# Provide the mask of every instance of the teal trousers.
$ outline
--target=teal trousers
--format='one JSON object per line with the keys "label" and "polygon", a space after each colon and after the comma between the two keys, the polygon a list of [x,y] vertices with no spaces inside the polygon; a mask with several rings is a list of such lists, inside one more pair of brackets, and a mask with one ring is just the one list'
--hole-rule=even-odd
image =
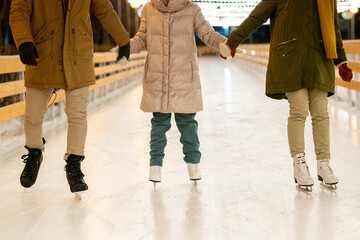
{"label": "teal trousers", "polygon": [[[190,114],[185,114],[175,113],[175,118],[176,124],[181,134],[180,141],[183,145],[184,161],[187,163],[191,163],[196,164],[200,162],[201,154],[199,150],[200,145],[197,132],[198,130],[198,124],[195,118],[196,113]],[[171,127],[171,113],[159,113],[155,112],[151,121],[152,126],[151,130],[150,149],[150,166],[162,166],[164,157],[165,156],[164,152],[167,142],[166,133]]]}

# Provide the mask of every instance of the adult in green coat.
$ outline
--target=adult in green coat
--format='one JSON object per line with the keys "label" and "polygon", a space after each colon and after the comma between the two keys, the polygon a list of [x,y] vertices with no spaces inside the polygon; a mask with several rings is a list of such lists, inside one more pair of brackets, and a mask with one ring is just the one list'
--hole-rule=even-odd
{"label": "adult in green coat", "polygon": [[304,129],[306,118],[310,110],[312,119],[314,143],[317,160],[318,179],[331,186],[336,186],[338,180],[329,164],[330,155],[329,138],[329,118],[327,108],[327,96],[334,95],[335,79],[335,73],[334,64],[338,66],[340,75],[344,81],[352,81],[352,71],[347,66],[347,61],[340,34],[336,0],[262,0],[239,27],[232,32],[227,42],[221,45],[221,54],[224,58],[235,55],[236,47],[269,19],[271,32],[269,60],[266,77],[266,96],[276,99],[289,99],[290,115],[288,121],[288,134],[290,150],[294,163],[294,174],[295,182],[309,190],[314,183],[309,173],[305,158]]}

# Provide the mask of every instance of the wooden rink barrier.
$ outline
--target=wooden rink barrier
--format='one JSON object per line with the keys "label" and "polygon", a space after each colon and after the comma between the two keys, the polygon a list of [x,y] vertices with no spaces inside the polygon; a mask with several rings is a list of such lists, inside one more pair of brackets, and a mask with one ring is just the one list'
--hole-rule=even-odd
{"label": "wooden rink barrier", "polygon": [[[333,99],[337,102],[347,102],[347,107],[344,103],[344,107],[349,111],[354,110],[358,112],[360,111],[360,40],[344,40],[343,43],[347,56],[348,62],[348,66],[352,69],[353,73],[353,80],[350,82],[344,82],[339,76],[337,67],[335,67],[336,71],[335,80],[335,91],[336,93]],[[235,58],[264,67],[267,67],[269,55],[270,44],[242,44],[237,48],[246,50],[244,54],[237,54]]]}
{"label": "wooden rink barrier", "polygon": [[[346,98],[349,107],[355,107],[357,111],[360,111],[360,40],[344,40],[343,43],[347,56],[348,60],[348,65],[353,71],[353,79],[350,83],[348,82],[344,82],[339,76],[337,71],[337,67],[335,67],[337,73],[335,78],[336,92],[337,93],[335,99],[337,101],[342,101]],[[245,50],[244,54],[237,54],[235,59],[239,59],[248,63],[251,63],[261,67],[267,67],[268,63],[270,44],[240,44],[237,48]],[[214,55],[219,53],[215,50],[206,46],[198,46],[198,55]],[[345,98],[344,95],[348,95]],[[343,92],[347,92],[344,94]]]}
{"label": "wooden rink barrier", "polygon": [[[116,53],[104,52],[106,53],[94,53],[95,74],[98,78],[95,85],[90,86],[90,91],[109,85],[115,82],[121,81],[131,76],[142,73],[146,57],[146,52],[132,55],[128,64],[123,66],[115,63]],[[349,83],[342,81],[340,77],[336,77],[335,82],[336,86],[343,87],[360,93],[360,83],[358,75],[360,74],[360,40],[345,40],[344,45],[348,58],[348,64],[354,73],[354,79]],[[244,54],[238,54],[236,58],[267,67],[269,54],[269,44],[241,44],[238,48],[246,50]],[[26,68],[21,62],[18,55],[13,56],[0,56],[0,74],[5,74],[23,72]],[[0,123],[24,115],[25,101],[20,101],[12,104],[0,107]],[[24,80],[20,79],[15,81],[0,83],[0,98],[2,98],[25,93]],[[199,55],[207,55],[216,53],[211,48],[199,46],[198,49]],[[64,91],[60,90],[55,102],[59,102],[64,101],[65,97]]]}
{"label": "wooden rink barrier", "polygon": [[[7,152],[11,152],[11,148],[15,148],[19,144],[15,142],[23,141],[23,117],[25,109],[25,89],[23,80],[25,67],[21,62],[18,55],[14,56],[0,56],[0,75],[13,74],[17,80],[3,83],[0,83],[0,99],[12,96],[18,96],[19,101],[0,107],[0,156]],[[122,89],[133,84],[139,84],[142,76],[147,53],[145,52],[138,54],[131,55],[130,60],[126,66],[115,63],[116,53],[105,52],[103,53],[95,53],[94,58],[96,81],[95,85],[90,86],[89,91],[89,101],[88,110],[96,109],[95,106],[117,94]],[[360,40],[345,40],[344,45],[348,59],[348,64],[354,73],[354,79],[349,83],[343,82],[337,73],[335,81],[336,87],[335,101],[344,104],[340,105],[350,111],[360,112]],[[263,68],[267,66],[269,54],[269,44],[242,44],[238,47],[247,51],[243,54],[238,54],[236,58],[249,64]],[[48,111],[44,121],[44,133],[53,129],[66,122],[66,117],[64,112],[65,104],[65,92],[59,89],[54,105]],[[198,46],[198,56],[215,54],[216,51],[207,47]]]}
{"label": "wooden rink barrier", "polygon": [[[261,65],[267,66],[268,62],[270,44],[241,44],[238,48],[247,50],[244,54],[238,56],[235,58],[241,59]],[[345,50],[348,57],[348,65],[353,71],[354,75],[360,73],[360,57],[359,59],[360,51],[360,40],[343,40]],[[360,92],[360,84],[359,79],[353,80],[350,83],[342,81],[341,77],[335,77],[335,85],[340,86]]]}
{"label": "wooden rink barrier", "polygon": [[[127,65],[116,64],[115,60],[117,56],[116,53],[111,53],[108,52],[104,53],[94,53],[95,74],[98,79],[96,80],[96,84],[90,86],[89,91],[94,91],[94,90],[128,78],[137,74],[142,73],[146,57],[146,52],[132,55]],[[19,56],[0,56],[0,74],[5,74],[21,72],[25,71],[25,67],[21,62]],[[25,108],[25,101],[20,101],[15,103],[1,107],[0,108],[0,123],[23,115]],[[0,98],[2,98],[25,93],[24,80],[20,79],[15,81],[0,83]],[[58,90],[55,103],[60,102],[65,100],[65,92],[62,90]]]}

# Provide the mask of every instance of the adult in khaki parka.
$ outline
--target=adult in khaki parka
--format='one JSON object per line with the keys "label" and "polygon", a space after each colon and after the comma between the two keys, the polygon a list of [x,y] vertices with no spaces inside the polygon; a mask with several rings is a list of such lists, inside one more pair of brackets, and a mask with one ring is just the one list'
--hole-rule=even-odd
{"label": "adult in khaki parka", "polygon": [[174,113],[177,126],[181,134],[180,141],[183,145],[184,160],[187,164],[190,180],[197,180],[201,178],[198,166],[201,156],[199,149],[199,141],[197,132],[198,124],[195,118],[196,112],[203,110],[200,79],[195,38],[195,31],[205,44],[219,50],[219,44],[226,41],[225,37],[216,32],[213,28],[205,19],[198,5],[188,0],[152,0],[144,6],[141,15],[141,22],[138,32],[130,42],[132,54],[146,49],[148,53],[145,67],[141,108],[145,112],[153,112],[150,148],[150,181],[157,182],[161,181],[161,167],[163,163],[164,151],[166,144],[166,133],[170,128],[170,121],[172,113]]}
{"label": "adult in khaki parka", "polygon": [[58,88],[65,89],[66,97],[66,112],[68,120],[67,152],[64,157],[67,163],[66,168],[66,174],[71,192],[87,191],[88,187],[83,179],[83,174],[80,169],[80,163],[84,158],[84,148],[87,129],[86,111],[89,85],[94,84],[95,80],[93,57],[93,37],[90,19],[90,6],[94,11],[95,15],[112,36],[119,47],[119,58],[125,57],[129,59],[129,35],[125,30],[109,0],[12,0],[10,12],[10,23],[15,41],[19,51],[21,60],[26,66],[25,74],[26,102],[24,121],[26,140],[26,149],[30,152],[22,157],[26,164],[20,178],[21,184],[25,187],[30,187],[35,183],[42,159],[42,153],[45,141],[42,137],[42,125],[48,102],[53,90]]}
{"label": "adult in khaki parka", "polygon": [[327,108],[327,97],[334,94],[335,79],[334,64],[339,67],[339,73],[344,81],[352,81],[352,71],[347,66],[347,61],[340,34],[336,0],[262,0],[239,27],[232,32],[226,44],[222,45],[221,54],[227,58],[230,54],[234,57],[237,46],[270,18],[271,36],[269,61],[266,78],[266,95],[275,99],[287,98],[289,102],[290,114],[288,121],[288,136],[291,155],[293,158],[295,182],[309,190],[314,183],[309,173],[305,158],[304,132],[305,122],[309,110],[312,118],[313,134],[317,164],[318,179],[329,185],[336,185],[338,180],[329,164],[330,155],[329,134],[329,118]]}

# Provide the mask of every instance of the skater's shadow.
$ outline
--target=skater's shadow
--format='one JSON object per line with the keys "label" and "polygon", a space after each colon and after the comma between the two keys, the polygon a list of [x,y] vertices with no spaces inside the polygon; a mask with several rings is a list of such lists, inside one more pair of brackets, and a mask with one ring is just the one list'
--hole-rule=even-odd
{"label": "skater's shadow", "polygon": [[167,210],[165,205],[164,204],[162,195],[161,191],[157,191],[155,190],[151,192],[151,201],[152,211],[154,219],[155,230],[154,231],[154,239],[157,240],[166,240],[170,239],[171,227],[170,220],[167,215]]}
{"label": "skater's shadow", "polygon": [[311,216],[313,215],[312,211],[314,210],[314,200],[312,195],[313,193],[307,191],[299,187],[297,187],[297,193],[294,197],[294,219],[293,223],[294,233],[294,239],[298,240],[302,240],[307,238],[311,232],[313,228],[313,227],[310,220],[311,220]]}
{"label": "skater's shadow", "polygon": [[63,229],[65,236],[72,236],[73,239],[83,239],[87,237],[86,220],[91,210],[86,203],[79,200],[74,196],[74,198],[69,201],[69,199],[66,199],[68,207],[64,214],[65,218],[66,227],[63,228]]}
{"label": "skater's shadow", "polygon": [[339,223],[338,218],[339,214],[338,209],[341,200],[338,198],[336,190],[321,183],[320,184],[321,191],[318,192],[317,217],[318,222],[317,227],[317,239],[327,239],[329,240],[334,239],[337,233],[337,227]]}
{"label": "skater's shadow", "polygon": [[194,183],[194,186],[190,188],[188,195],[188,200],[186,204],[185,220],[184,227],[184,235],[186,239],[202,239],[202,236],[206,234],[203,232],[205,229],[203,225],[204,223],[204,218],[202,210],[201,194],[201,190]]}

